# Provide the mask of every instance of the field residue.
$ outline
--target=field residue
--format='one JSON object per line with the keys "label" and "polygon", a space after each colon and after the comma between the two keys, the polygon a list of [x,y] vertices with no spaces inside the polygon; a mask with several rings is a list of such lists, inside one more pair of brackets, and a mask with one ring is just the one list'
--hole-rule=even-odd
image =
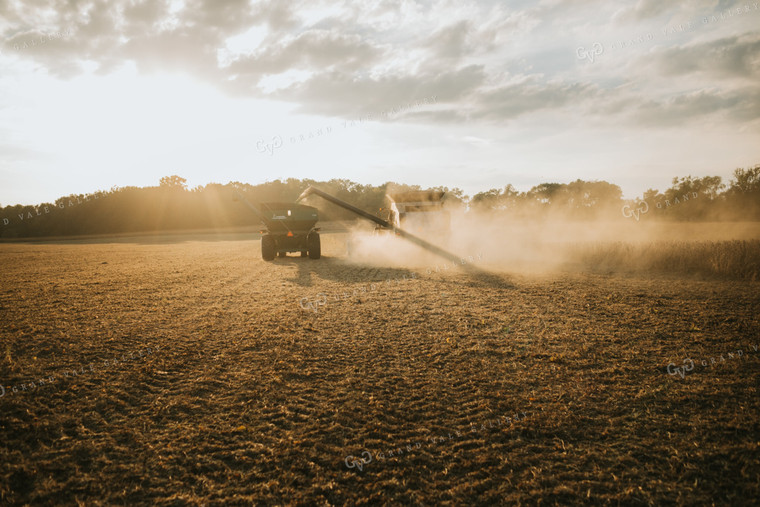
{"label": "field residue", "polygon": [[[61,503],[174,505],[423,503],[427,504],[566,503],[686,504],[743,503],[760,495],[758,412],[760,354],[751,348],[760,342],[760,293],[755,282],[712,274],[701,279],[646,267],[618,277],[618,270],[548,270],[539,277],[508,268],[492,243],[458,243],[450,246],[458,255],[478,257],[495,275],[480,278],[413,251],[408,262],[345,257],[345,237],[326,234],[322,260],[291,257],[263,263],[257,241],[42,245],[0,245],[5,263],[0,298],[0,383],[7,389],[53,375],[57,381],[0,397],[0,503],[16,505]],[[728,355],[739,349],[743,355],[680,375],[668,374],[667,365]],[[346,466],[346,456],[361,457],[364,450],[374,458],[360,469]],[[302,300],[311,301],[327,293],[324,304],[303,308]],[[64,379],[62,371],[80,370],[80,374]]]}

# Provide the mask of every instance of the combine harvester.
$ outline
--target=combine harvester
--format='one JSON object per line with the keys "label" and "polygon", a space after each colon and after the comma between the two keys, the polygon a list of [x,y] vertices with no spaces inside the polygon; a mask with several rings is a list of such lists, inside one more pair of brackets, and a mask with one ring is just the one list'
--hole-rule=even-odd
{"label": "combine harvester", "polygon": [[[450,217],[449,212],[443,209],[443,191],[431,190],[427,191],[411,191],[386,194],[386,199],[389,203],[389,207],[381,209],[381,217],[397,229],[403,228],[408,231],[432,240],[447,240],[450,233]],[[390,231],[387,227],[376,225],[375,234]]]}

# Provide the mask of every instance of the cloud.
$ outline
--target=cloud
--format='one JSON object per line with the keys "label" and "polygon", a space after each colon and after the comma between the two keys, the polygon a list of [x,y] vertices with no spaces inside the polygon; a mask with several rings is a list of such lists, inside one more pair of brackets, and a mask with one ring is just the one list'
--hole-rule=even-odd
{"label": "cloud", "polygon": [[[4,47],[48,33],[69,30],[71,35],[16,55],[40,64],[55,76],[72,77],[93,63],[105,75],[132,61],[141,72],[178,71],[215,85],[231,95],[275,99],[295,104],[297,112],[350,118],[378,112],[436,95],[435,107],[412,108],[399,115],[417,122],[444,123],[472,120],[498,123],[538,113],[570,111],[614,124],[621,121],[647,126],[661,122],[665,126],[719,114],[728,121],[750,122],[757,109],[755,88],[760,68],[760,37],[756,32],[708,40],[706,31],[696,44],[676,46],[674,41],[631,61],[578,73],[572,40],[563,48],[546,35],[566,36],[575,30],[574,21],[597,14],[593,3],[546,0],[534,6],[522,1],[509,6],[496,2],[434,0],[423,4],[401,0],[378,0],[362,6],[352,2],[213,0],[97,0],[87,4],[49,0],[29,6],[16,0],[2,3]],[[607,7],[602,17],[614,10],[631,22],[684,15],[713,7],[712,0],[701,0],[695,5],[672,1],[641,0],[628,9]],[[261,35],[254,45],[233,51],[226,42],[259,26]],[[541,73],[519,74],[531,68],[541,69]],[[641,83],[663,83],[662,88]]]}
{"label": "cloud", "polygon": [[142,30],[151,29],[154,23],[159,20],[163,19],[169,15],[169,2],[164,0],[158,0],[154,1],[147,1],[131,3],[124,6],[122,13],[126,26]]}
{"label": "cloud", "polygon": [[543,83],[538,76],[530,76],[519,82],[509,84],[487,91],[480,93],[476,101],[477,111],[473,116],[492,120],[503,120],[515,118],[528,113],[545,110],[559,109],[571,104],[576,105],[580,102],[590,101],[599,93],[596,87],[589,83]]}
{"label": "cloud", "polygon": [[638,20],[642,20],[651,18],[672,10],[673,7],[683,3],[677,0],[639,0],[634,7],[630,9],[631,12],[634,18]]}
{"label": "cloud", "polygon": [[656,69],[661,74],[671,76],[685,76],[696,73],[702,73],[714,78],[734,80],[740,78],[756,81],[760,78],[760,34],[753,33],[729,37],[697,44],[666,49],[655,56]]}
{"label": "cloud", "polygon": [[425,42],[425,46],[434,52],[435,56],[439,58],[452,59],[457,59],[465,55],[468,51],[467,37],[471,29],[471,22],[468,20],[461,20],[436,32]]}
{"label": "cloud", "polygon": [[625,22],[639,22],[646,21],[663,16],[666,17],[687,17],[692,13],[707,10],[711,10],[717,7],[715,0],[693,0],[689,2],[684,2],[680,0],[638,0],[634,6],[627,6],[618,10],[614,17],[614,21]]}
{"label": "cloud", "polygon": [[337,70],[350,71],[357,70],[360,66],[371,65],[380,56],[381,50],[361,40],[360,36],[337,34],[323,30],[309,30],[283,43],[269,46],[252,55],[239,57],[233,60],[228,69],[228,73],[233,76],[246,75],[260,76],[282,73],[293,69],[331,71]]}
{"label": "cloud", "polygon": [[352,74],[337,72],[323,73],[279,92],[276,97],[293,101],[301,104],[300,112],[350,117],[375,113],[435,95],[437,103],[457,103],[475,91],[485,80],[484,67],[474,65],[442,73],[433,73],[383,76],[375,78],[369,77],[358,79]]}
{"label": "cloud", "polygon": [[487,146],[491,144],[491,140],[484,139],[474,136],[465,136],[461,139],[466,143],[478,147],[482,147]]}
{"label": "cloud", "polygon": [[675,128],[720,121],[736,126],[753,124],[757,127],[760,116],[760,35],[752,33],[726,37],[678,46],[666,47],[646,53],[621,68],[621,72],[636,73],[636,79],[631,79],[626,86],[607,90],[597,98],[600,113],[611,119],[617,118],[626,123],[647,128],[656,127]]}
{"label": "cloud", "polygon": [[704,121],[713,116],[722,117],[735,123],[756,122],[760,119],[760,87],[749,87],[740,90],[725,92],[718,90],[701,90],[676,96],[668,99],[640,101],[629,104],[628,110],[632,112],[632,120],[638,125],[650,127],[681,127],[691,121]]}

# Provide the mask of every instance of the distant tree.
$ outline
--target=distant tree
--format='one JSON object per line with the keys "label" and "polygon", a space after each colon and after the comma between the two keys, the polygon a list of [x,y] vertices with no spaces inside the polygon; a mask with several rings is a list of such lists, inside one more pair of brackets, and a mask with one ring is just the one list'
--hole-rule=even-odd
{"label": "distant tree", "polygon": [[646,202],[651,205],[664,199],[664,195],[655,189],[649,189],[643,193],[642,200]]}
{"label": "distant tree", "polygon": [[676,177],[672,179],[672,186],[663,193],[664,199],[660,199],[656,204],[656,208],[663,211],[662,216],[672,219],[678,219],[695,220],[704,219],[717,213],[719,201],[724,201],[725,197],[720,193],[725,186],[719,176],[708,176],[700,178],[690,176],[680,178]]}
{"label": "distant tree", "polygon": [[176,175],[168,176],[160,178],[159,184],[160,188],[170,189],[187,190],[187,180],[181,177]]}
{"label": "distant tree", "polygon": [[[236,188],[252,203],[271,201],[293,202],[307,186],[314,185],[362,209],[375,214],[384,205],[385,194],[410,190],[421,190],[420,186],[389,182],[381,185],[362,185],[346,179],[334,179],[327,182],[292,178],[256,184],[233,182],[226,184],[210,183],[187,192],[186,180],[176,175],[161,178],[159,187],[112,187],[110,191],[63,196],[50,203],[31,205],[11,205],[0,208],[0,237],[7,238],[154,231],[177,229],[225,228],[235,226],[251,226],[256,219],[247,207],[232,199],[232,189]],[[671,187],[663,193],[649,188],[642,196],[649,204],[648,219],[658,217],[680,220],[760,220],[760,165],[745,169],[736,169],[727,191],[718,176],[675,178]],[[527,218],[544,216],[548,212],[574,215],[580,218],[608,212],[607,207],[615,205],[614,216],[621,212],[620,187],[601,181],[591,182],[577,180],[568,184],[543,183],[526,192],[519,192],[511,185],[478,193],[468,202],[472,208]],[[357,220],[357,216],[317,197],[308,203],[320,208],[322,220],[339,219]],[[448,204],[460,205],[468,200],[461,189],[438,186],[434,189],[446,192],[444,199]]]}
{"label": "distant tree", "polygon": [[537,202],[544,205],[551,205],[553,201],[565,185],[558,183],[542,183],[530,189],[526,195],[529,200]]}
{"label": "distant tree", "polygon": [[708,176],[701,178],[694,178],[688,176],[681,178],[675,177],[672,181],[672,185],[669,189],[665,191],[665,197],[668,199],[679,197],[686,193],[696,192],[701,196],[703,195],[714,201],[725,187],[720,176]]}
{"label": "distant tree", "polygon": [[760,193],[760,165],[755,166],[755,167],[747,169],[737,168],[733,174],[735,179],[730,182],[729,193]]}
{"label": "distant tree", "polygon": [[746,169],[739,168],[734,171],[734,178],[730,183],[729,188],[725,194],[726,199],[725,208],[726,214],[733,218],[745,220],[750,219],[760,220],[760,164],[754,167]]}
{"label": "distant tree", "polygon": [[511,211],[517,209],[525,198],[525,194],[516,190],[512,184],[507,184],[501,192],[498,205],[500,209]]}
{"label": "distant tree", "polygon": [[499,199],[501,194],[499,190],[494,188],[483,192],[480,192],[474,195],[471,201],[472,208],[481,211],[493,211],[497,209],[499,204]]}

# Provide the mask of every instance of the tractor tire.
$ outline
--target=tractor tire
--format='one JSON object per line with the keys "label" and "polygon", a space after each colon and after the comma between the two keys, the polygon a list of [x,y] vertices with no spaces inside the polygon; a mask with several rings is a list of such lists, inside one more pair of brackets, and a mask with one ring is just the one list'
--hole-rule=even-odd
{"label": "tractor tire", "polygon": [[273,238],[269,235],[263,235],[261,238],[261,245],[262,259],[265,261],[273,261],[275,257],[275,242]]}
{"label": "tractor tire", "polygon": [[303,257],[307,257],[308,254],[306,250],[300,252],[300,255],[303,259]]}
{"label": "tractor tire", "polygon": [[317,232],[312,232],[307,236],[308,254],[310,259],[320,259],[321,255],[321,246],[320,237]]}
{"label": "tractor tire", "polygon": [[287,252],[278,252],[278,257],[282,258],[287,256]]}

